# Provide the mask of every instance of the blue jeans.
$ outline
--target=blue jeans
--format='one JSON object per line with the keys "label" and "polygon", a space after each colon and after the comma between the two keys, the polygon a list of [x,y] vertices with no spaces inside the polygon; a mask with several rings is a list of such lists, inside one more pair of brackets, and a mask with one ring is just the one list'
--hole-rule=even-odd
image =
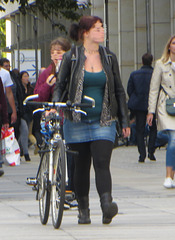
{"label": "blue jeans", "polygon": [[28,154],[28,140],[29,130],[26,120],[25,121],[22,117],[21,120],[20,131],[19,144],[21,149],[21,146],[23,150],[23,154]]}
{"label": "blue jeans", "polygon": [[167,147],[166,156],[166,167],[172,167],[175,172],[175,130],[164,130],[159,132],[158,133],[159,136],[163,141],[168,143]]}

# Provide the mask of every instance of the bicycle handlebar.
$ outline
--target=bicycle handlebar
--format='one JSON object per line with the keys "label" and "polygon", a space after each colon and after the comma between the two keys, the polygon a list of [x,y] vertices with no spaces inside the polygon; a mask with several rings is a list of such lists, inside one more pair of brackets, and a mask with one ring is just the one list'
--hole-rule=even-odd
{"label": "bicycle handlebar", "polygon": [[86,100],[90,102],[91,103],[70,103],[72,102],[68,100],[67,102],[37,102],[29,101],[37,98],[40,96],[37,94],[33,95],[31,95],[26,98],[23,102],[23,105],[31,105],[47,107],[51,107],[56,108],[54,107],[63,108],[67,108],[74,109],[83,107],[84,108],[94,108],[95,106],[95,100],[93,98],[86,96],[82,97]]}

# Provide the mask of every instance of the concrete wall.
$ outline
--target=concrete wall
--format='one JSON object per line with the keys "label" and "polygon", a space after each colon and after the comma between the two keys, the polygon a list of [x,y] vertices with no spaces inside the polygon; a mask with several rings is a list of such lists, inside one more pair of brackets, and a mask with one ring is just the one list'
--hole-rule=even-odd
{"label": "concrete wall", "polygon": [[[118,58],[121,72],[121,76],[125,89],[126,89],[127,84],[130,73],[134,70],[140,68],[141,64],[141,58],[144,53],[147,52],[147,38],[146,15],[146,0],[108,0],[109,12],[109,46],[111,50],[115,52]],[[160,58],[165,44],[168,39],[171,35],[175,33],[175,0],[149,0],[150,10],[150,30],[151,48],[151,52],[156,60],[157,59]],[[104,20],[104,13],[103,9],[105,1],[99,0],[92,0],[92,8],[91,13],[94,15],[100,15]]]}
{"label": "concrete wall", "polygon": [[[117,55],[121,72],[121,76],[125,89],[126,89],[127,84],[130,73],[134,70],[140,68],[141,64],[141,58],[144,53],[147,52],[147,37],[146,14],[146,0],[108,0],[109,32],[109,48]],[[156,60],[160,58],[165,44],[168,39],[175,31],[175,0],[149,0],[150,10],[150,32],[151,52]],[[42,52],[42,66],[47,66],[50,61],[49,45],[52,39],[56,37],[64,34],[55,29],[55,35],[53,36],[51,21],[45,19],[38,13],[38,18],[41,19],[37,21],[38,27],[38,45]],[[11,19],[23,26],[20,28],[21,42],[21,48],[33,48],[34,44],[33,17],[29,15],[23,16],[18,13],[9,15]],[[87,10],[84,14],[98,15],[105,20],[104,7],[104,0],[91,0],[92,5],[90,10]],[[16,27],[12,22],[12,47],[16,48]],[[54,21],[63,21],[69,29],[70,22],[59,18]]]}

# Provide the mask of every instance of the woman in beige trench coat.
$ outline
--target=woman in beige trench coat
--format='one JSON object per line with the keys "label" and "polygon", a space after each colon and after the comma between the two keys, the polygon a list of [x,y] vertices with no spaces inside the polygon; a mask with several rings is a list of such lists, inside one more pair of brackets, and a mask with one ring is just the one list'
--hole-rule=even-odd
{"label": "woman in beige trench coat", "polygon": [[171,188],[175,187],[175,183],[173,180],[174,176],[175,164],[175,116],[171,116],[167,114],[166,109],[166,99],[169,98],[175,97],[175,35],[170,38],[165,46],[165,48],[161,58],[157,61],[153,73],[150,86],[149,99],[148,113],[147,117],[147,121],[150,126],[152,125],[153,114],[156,113],[157,117],[157,127],[160,134],[163,138],[167,140],[168,146],[167,144],[166,159],[166,177],[164,183],[164,187]]}

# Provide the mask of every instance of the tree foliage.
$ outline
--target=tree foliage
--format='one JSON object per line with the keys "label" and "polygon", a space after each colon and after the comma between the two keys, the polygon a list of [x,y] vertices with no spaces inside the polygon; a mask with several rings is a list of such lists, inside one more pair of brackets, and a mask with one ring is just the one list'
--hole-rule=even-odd
{"label": "tree foliage", "polygon": [[5,48],[6,44],[6,35],[5,20],[4,19],[0,19],[0,57],[5,57],[5,53],[3,53],[2,54],[1,49]]}
{"label": "tree foliage", "polygon": [[5,21],[6,20],[2,19],[0,21],[0,46],[1,48],[5,47],[6,39],[5,25]]}
{"label": "tree foliage", "polygon": [[[67,19],[74,20],[78,20],[80,17],[81,16],[77,11],[80,7],[84,9],[90,6],[90,3],[83,3],[77,4],[77,1],[75,0],[36,0],[34,4],[28,4],[29,0],[0,0],[0,9],[1,11],[5,11],[5,5],[9,2],[14,3],[15,1],[19,3],[19,10],[25,15],[28,10],[30,10],[33,12],[34,12],[38,9],[46,19],[52,14],[56,16],[58,16],[58,14],[60,14]],[[84,1],[79,1],[82,2]]]}

